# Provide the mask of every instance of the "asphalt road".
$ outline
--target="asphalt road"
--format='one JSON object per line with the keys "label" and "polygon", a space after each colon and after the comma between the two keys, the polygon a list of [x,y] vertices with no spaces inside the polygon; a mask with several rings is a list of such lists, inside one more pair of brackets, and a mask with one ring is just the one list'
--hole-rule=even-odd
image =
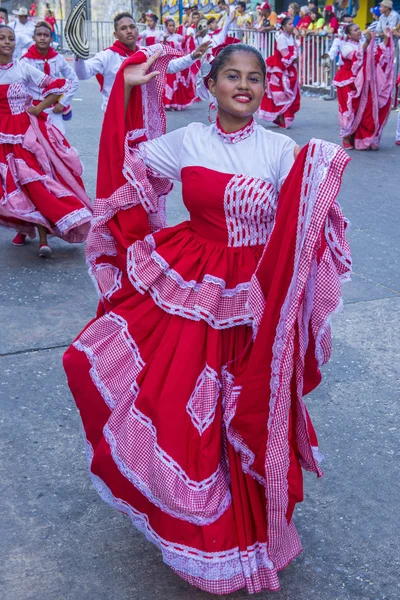
{"label": "asphalt road", "polygon": [[[0,313],[1,317],[0,376],[1,409],[0,432],[0,599],[8,600],[205,600],[211,596],[188,586],[163,565],[158,551],[133,529],[127,519],[104,504],[93,490],[87,474],[80,420],[67,387],[61,364],[62,352],[95,312],[96,295],[86,271],[83,246],[71,246],[58,240],[52,241],[55,256],[49,260],[38,259],[36,242],[19,249],[11,245],[12,232],[0,230]],[[394,146],[395,114],[391,115],[379,152],[355,153],[346,174],[339,200],[353,226],[351,236],[355,264],[353,281],[345,287],[346,310],[334,320],[334,354],[324,373],[324,382],[308,401],[326,459],[324,463],[325,478],[318,480],[306,475],[306,499],[295,515],[305,552],[281,574],[281,590],[273,595],[274,600],[396,600],[400,599],[399,488],[400,270],[399,256],[400,198],[399,186],[400,148]],[[67,136],[79,150],[86,167],[85,181],[91,195],[94,191],[98,140],[102,117],[97,82],[83,83],[73,104],[74,114]],[[305,97],[290,135],[302,145],[314,136],[338,142],[336,103]],[[180,127],[193,120],[207,120],[204,103],[182,113],[168,115],[169,128]],[[170,203],[169,216],[172,223],[185,217],[177,190]],[[228,597],[243,600],[248,594],[239,592]],[[271,592],[253,596],[260,599],[272,597]]]}

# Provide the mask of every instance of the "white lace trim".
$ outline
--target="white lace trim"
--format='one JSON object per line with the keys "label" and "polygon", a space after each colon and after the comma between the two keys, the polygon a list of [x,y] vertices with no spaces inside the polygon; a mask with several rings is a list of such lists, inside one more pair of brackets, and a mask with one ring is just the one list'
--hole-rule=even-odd
{"label": "white lace trim", "polygon": [[229,144],[235,144],[242,141],[247,138],[251,135],[256,131],[256,124],[253,118],[248,125],[238,131],[231,133],[227,133],[223,131],[218,121],[216,122],[215,127],[218,136],[224,143]]}
{"label": "white lace trim", "polygon": [[[94,384],[112,412],[103,432],[110,447],[113,459],[120,472],[155,505],[165,512],[176,518],[200,525],[206,525],[218,520],[231,504],[231,496],[228,483],[228,478],[220,464],[212,475],[201,481],[192,480],[178,463],[160,447],[157,441],[157,432],[151,420],[138,409],[135,402],[140,390],[136,380],[145,365],[137,345],[129,333],[126,321],[120,316],[110,312],[87,328],[73,345],[76,349],[85,353],[91,365],[90,375]],[[112,366],[104,362],[101,357],[104,352],[104,344],[103,340],[107,341],[113,361]],[[96,344],[101,344],[98,356],[93,348]],[[124,372],[118,372],[119,364],[124,365]]]}
{"label": "white lace trim", "polygon": [[[92,216],[91,212],[86,208],[82,208],[74,211],[66,215],[56,222],[54,229],[57,234],[61,236],[67,232],[73,227],[80,223],[84,220],[91,220]],[[65,195],[70,195],[69,193]]]}
{"label": "white lace trim", "polygon": [[0,144],[22,144],[24,140],[24,134],[19,134],[15,135],[11,134],[7,134],[2,132],[0,132]]}
{"label": "white lace trim", "polygon": [[110,300],[113,294],[117,292],[122,286],[122,271],[117,267],[109,263],[96,263],[92,269],[89,269],[89,273],[99,294],[100,298],[105,298],[106,300]]}
{"label": "white lace trim", "polygon": [[186,410],[189,415],[194,426],[198,430],[200,437],[214,420],[219,397],[220,397],[221,387],[217,372],[208,365],[206,366],[198,378],[194,389],[186,406]]}
{"label": "white lace trim", "polygon": [[272,230],[275,218],[277,199],[277,193],[272,183],[261,179],[240,175],[234,175],[226,187],[224,197],[224,206],[228,236],[228,247],[235,247],[264,245]]}
{"label": "white lace trim", "polygon": [[166,261],[154,250],[156,246],[154,237],[149,235],[142,241],[135,242],[128,248],[127,259],[127,274],[132,285],[141,293],[148,292],[156,304],[166,312],[194,320],[204,320],[215,329],[223,329],[240,325],[250,325],[253,318],[247,306],[248,294],[251,282],[244,282],[233,288],[225,289],[226,281],[208,274],[204,275],[202,282],[184,280],[175,270],[171,269]]}
{"label": "white lace trim", "polygon": [[94,453],[91,445],[87,440],[87,455],[90,475],[94,486],[99,495],[106,503],[129,516],[133,525],[151,542],[161,551],[164,563],[176,571],[182,573],[208,581],[225,581],[239,576],[250,578],[260,569],[276,570],[273,563],[269,558],[266,543],[257,542],[249,547],[243,552],[237,547],[221,552],[204,552],[192,547],[169,541],[159,536],[151,526],[147,515],[138,511],[122,499],[115,497],[105,482],[91,471],[91,465]]}

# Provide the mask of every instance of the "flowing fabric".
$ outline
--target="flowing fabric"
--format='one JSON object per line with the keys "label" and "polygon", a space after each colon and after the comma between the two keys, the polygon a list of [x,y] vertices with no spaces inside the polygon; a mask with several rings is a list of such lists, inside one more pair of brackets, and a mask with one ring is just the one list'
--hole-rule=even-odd
{"label": "flowing fabric", "polygon": [[[177,73],[167,73],[165,81],[165,89],[163,101],[165,107],[177,110],[184,110],[193,104],[196,100],[196,91],[190,69],[189,68]],[[179,52],[182,52],[182,44],[183,40],[182,36],[172,35],[165,41],[165,44]]]}
{"label": "flowing fabric", "polygon": [[[270,180],[215,171],[195,163],[181,170],[184,197],[191,214],[191,221],[169,228],[165,226],[165,196],[172,188],[168,177],[152,168],[151,145],[140,143],[164,134],[165,120],[150,124],[146,103],[157,106],[163,100],[157,77],[145,88],[134,88],[129,101],[126,124],[120,116],[124,93],[122,72],[118,73],[105,117],[100,154],[98,197],[86,253],[90,273],[100,296],[99,311],[63,357],[69,384],[80,411],[86,435],[89,467],[94,485],[104,501],[128,515],[135,526],[161,550],[165,562],[182,578],[209,593],[228,594],[245,586],[250,593],[279,589],[278,574],[302,549],[292,518],[296,503],[303,500],[302,466],[320,476],[318,442],[302,397],[321,382],[320,366],[329,359],[331,347],[329,317],[341,305],[341,282],[348,278],[352,264],[345,234],[346,223],[336,200],[348,156],[336,145],[314,139],[301,151],[279,194]],[[234,148],[263,136],[276,136],[252,124],[235,135],[193,123],[170,154],[171,165],[180,152],[200,150],[195,136]],[[169,58],[167,52],[153,67],[163,73]],[[128,61],[145,61],[145,54],[139,53]],[[273,143],[294,145],[278,138]],[[101,171],[106,163],[110,166],[106,175]]]}
{"label": "flowing fabric", "polygon": [[261,103],[258,113],[260,117],[267,121],[272,121],[284,128],[288,128],[292,125],[295,114],[300,110],[300,89],[296,64],[298,56],[298,51],[295,39],[291,36],[281,33],[275,46],[274,54],[266,60],[267,69],[266,86],[266,91]]}
{"label": "flowing fabric", "polygon": [[[383,43],[376,47],[373,38],[365,52],[361,44],[355,45],[353,53],[343,57],[343,64],[336,75],[333,83],[337,88],[339,112],[340,137],[354,139],[354,147],[358,150],[379,149],[382,132],[390,113],[394,74],[394,48],[392,39],[390,39],[386,47]],[[344,48],[350,44],[343,44]]]}
{"label": "flowing fabric", "polygon": [[32,101],[27,84],[32,82],[42,89],[44,97],[53,93],[59,95],[68,91],[69,83],[62,79],[53,79],[23,61],[4,66],[0,73],[0,168],[1,172],[0,185],[0,224],[35,238],[35,226],[42,225],[50,233],[72,243],[81,242],[86,239],[92,215],[92,208],[90,200],[86,194],[82,178],[83,167],[77,154],[57,128],[53,126],[44,112],[37,118],[26,111]]}

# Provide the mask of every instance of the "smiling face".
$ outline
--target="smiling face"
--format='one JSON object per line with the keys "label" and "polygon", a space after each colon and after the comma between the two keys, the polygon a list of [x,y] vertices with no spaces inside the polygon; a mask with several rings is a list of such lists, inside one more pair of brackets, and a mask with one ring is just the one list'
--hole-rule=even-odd
{"label": "smiling face", "polygon": [[10,29],[3,26],[0,30],[0,56],[4,58],[9,58],[11,61],[15,46],[15,37],[14,32]]}
{"label": "smiling face", "polygon": [[49,49],[52,39],[51,33],[47,27],[41,26],[43,27],[36,27],[33,39],[39,51],[45,52]]}
{"label": "smiling face", "polygon": [[123,17],[117,22],[116,26],[116,30],[113,35],[124,45],[129,48],[134,48],[136,45],[138,34],[138,30],[135,23],[133,19],[129,17]]}
{"label": "smiling face", "polygon": [[216,98],[220,115],[226,114],[239,119],[252,116],[259,108],[265,89],[264,75],[259,62],[256,56],[249,52],[243,51],[235,51],[229,58],[217,74],[216,80],[210,79],[208,85],[210,91]]}

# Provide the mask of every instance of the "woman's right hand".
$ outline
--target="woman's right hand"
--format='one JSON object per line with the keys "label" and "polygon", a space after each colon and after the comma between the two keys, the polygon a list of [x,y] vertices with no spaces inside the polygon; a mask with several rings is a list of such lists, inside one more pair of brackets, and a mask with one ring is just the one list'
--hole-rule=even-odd
{"label": "woman's right hand", "polygon": [[135,65],[128,65],[124,70],[124,81],[127,86],[132,87],[146,84],[160,74],[157,70],[147,74],[147,72],[156,60],[161,56],[163,51],[159,50],[150,57],[149,57],[147,61],[143,63]]}

